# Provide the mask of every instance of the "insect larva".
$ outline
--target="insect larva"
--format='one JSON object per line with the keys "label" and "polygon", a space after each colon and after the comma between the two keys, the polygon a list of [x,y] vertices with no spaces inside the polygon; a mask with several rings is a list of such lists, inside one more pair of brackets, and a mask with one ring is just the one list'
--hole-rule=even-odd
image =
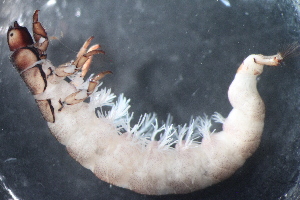
{"label": "insect larva", "polygon": [[[122,95],[114,102],[115,95],[111,93],[110,89],[102,89],[97,91],[100,85],[99,81],[106,75],[113,72],[105,71],[84,82],[83,77],[90,64],[90,60],[94,54],[105,53],[96,46],[88,47],[94,37],[89,38],[83,45],[74,61],[55,67],[47,59],[48,35],[38,20],[38,11],[34,11],[33,24],[34,42],[26,27],[22,27],[16,22],[8,30],[7,39],[10,50],[12,51],[11,60],[34,96],[43,116],[47,122],[51,132],[59,142],[65,145],[70,155],[85,167],[91,170],[99,178],[109,183],[135,191],[139,193],[157,195],[173,193],[186,193],[201,189],[224,180],[233,174],[257,148],[259,144],[264,124],[265,111],[264,104],[256,88],[256,79],[263,71],[263,65],[278,66],[284,58],[290,55],[291,51],[287,53],[279,53],[273,56],[251,55],[246,58],[238,69],[235,77],[228,91],[229,100],[233,108],[226,119],[217,113],[212,118],[217,122],[223,123],[223,131],[216,133],[211,133],[209,129],[211,124],[210,119],[199,117],[182,126],[174,127],[169,120],[160,128],[154,115],[146,114],[140,117],[139,122],[131,127],[130,123],[132,116],[129,112],[129,100]],[[101,111],[103,106],[111,108],[108,112]],[[91,98],[89,104],[83,101],[87,98]],[[71,79],[70,83],[64,79]]]}

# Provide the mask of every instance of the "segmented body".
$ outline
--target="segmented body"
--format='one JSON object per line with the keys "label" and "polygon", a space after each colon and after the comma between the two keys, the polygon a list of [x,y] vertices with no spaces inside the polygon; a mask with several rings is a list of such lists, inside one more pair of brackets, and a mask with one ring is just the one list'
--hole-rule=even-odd
{"label": "segmented body", "polygon": [[[264,104],[256,89],[256,77],[262,73],[264,65],[278,66],[283,58],[281,53],[273,56],[252,55],[245,59],[239,68],[228,92],[229,99],[233,108],[226,119],[217,114],[212,117],[218,122],[223,123],[223,131],[216,133],[210,133],[210,119],[197,117],[187,125],[175,127],[169,121],[159,128],[154,115],[143,115],[138,124],[131,126],[130,121],[133,116],[128,113],[129,101],[122,94],[116,102],[112,101],[115,96],[107,89],[96,91],[99,86],[99,80],[111,71],[104,72],[84,83],[81,71],[86,70],[92,55],[104,52],[97,49],[101,46],[93,46],[90,50],[86,50],[92,39],[87,40],[78,54],[76,60],[58,67],[54,67],[49,60],[46,60],[46,51],[48,44],[47,34],[38,21],[38,11],[34,15],[34,26],[33,30],[36,43],[33,44],[31,37],[26,28],[20,26],[16,23],[8,30],[8,42],[10,49],[14,52],[11,58],[13,63],[32,92],[43,115],[47,121],[51,132],[59,142],[65,145],[70,155],[85,167],[89,169],[102,180],[115,185],[133,190],[139,193],[159,195],[173,193],[186,193],[207,187],[223,180],[232,175],[258,147],[263,129],[265,112]],[[98,111],[95,115],[95,108],[110,107],[110,111],[104,112]],[[91,97],[89,103],[83,102],[87,97]],[[202,141],[195,140],[202,136]],[[66,81],[65,78],[70,78],[71,82]],[[161,139],[156,139],[159,134]]]}

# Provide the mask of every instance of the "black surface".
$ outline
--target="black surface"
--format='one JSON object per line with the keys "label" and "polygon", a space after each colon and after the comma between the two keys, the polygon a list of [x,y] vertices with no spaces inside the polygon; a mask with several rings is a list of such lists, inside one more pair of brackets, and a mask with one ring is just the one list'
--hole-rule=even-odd
{"label": "black surface", "polygon": [[[5,184],[21,199],[147,199],[200,199],[207,200],[232,199],[298,199],[300,194],[299,183],[300,178],[299,171],[300,164],[299,137],[300,101],[299,58],[289,59],[284,66],[274,68],[266,68],[260,79],[258,87],[266,106],[266,122],[261,144],[258,150],[234,176],[219,184],[198,192],[184,195],[171,195],[159,197],[142,195],[104,183],[68,156],[63,146],[57,142],[49,132],[46,124],[42,118],[29,91],[9,62],[9,50],[6,43],[6,30],[16,19],[22,25],[31,26],[32,13],[36,9],[40,9],[40,20],[46,28],[49,36],[59,37],[61,41],[53,40],[49,46],[48,57],[56,66],[73,59],[83,42],[91,35],[95,36],[95,43],[100,43],[107,55],[95,57],[92,68],[92,73],[111,69],[115,74],[104,79],[104,87],[111,87],[116,94],[124,93],[129,98],[137,120],[139,115],[145,112],[156,112],[161,120],[165,120],[169,112],[173,115],[175,123],[180,124],[188,122],[191,115],[196,116],[205,113],[210,115],[217,111],[226,116],[231,108],[227,98],[227,89],[234,76],[236,69],[245,57],[253,53],[274,54],[283,46],[299,40],[298,12],[292,1],[230,0],[231,7],[227,7],[220,1],[213,0],[183,1],[109,1],[60,1],[51,6],[45,1],[29,1],[4,1],[0,3],[0,60],[1,65],[0,72],[0,175],[5,177]],[[0,198],[9,199],[9,194],[0,188]]]}

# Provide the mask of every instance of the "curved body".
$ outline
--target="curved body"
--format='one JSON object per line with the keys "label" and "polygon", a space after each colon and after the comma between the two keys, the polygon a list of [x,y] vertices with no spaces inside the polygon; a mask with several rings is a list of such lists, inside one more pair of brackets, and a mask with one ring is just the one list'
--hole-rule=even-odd
{"label": "curved body", "polygon": [[[90,64],[93,54],[104,53],[97,45],[87,49],[93,37],[88,39],[79,52],[75,60],[55,68],[46,57],[46,51],[48,44],[48,38],[45,31],[38,21],[38,11],[36,11],[33,18],[34,24],[33,28],[35,44],[25,27],[21,27],[16,23],[8,31],[8,44],[12,53],[12,62],[19,72],[34,96],[43,116],[47,122],[51,132],[60,143],[64,144],[70,155],[85,167],[89,169],[103,181],[144,194],[160,195],[174,193],[186,193],[201,189],[224,180],[234,173],[258,147],[263,129],[265,112],[264,104],[256,88],[256,77],[262,73],[264,65],[278,66],[284,57],[279,53],[273,56],[251,55],[245,59],[239,68],[228,92],[229,99],[233,108],[226,119],[217,113],[212,118],[217,122],[223,123],[223,131],[216,133],[210,133],[210,119],[199,117],[182,126],[174,127],[169,120],[159,128],[155,116],[147,114],[141,117],[139,123],[134,125],[129,124],[132,116],[128,111],[130,102],[122,94],[116,102],[112,101],[115,96],[108,88],[97,91],[99,85],[99,80],[111,71],[102,72],[84,83],[83,77]],[[110,111],[102,112],[101,107],[110,107]],[[84,100],[90,96],[90,102],[85,104]],[[68,77],[72,82],[65,81]]]}

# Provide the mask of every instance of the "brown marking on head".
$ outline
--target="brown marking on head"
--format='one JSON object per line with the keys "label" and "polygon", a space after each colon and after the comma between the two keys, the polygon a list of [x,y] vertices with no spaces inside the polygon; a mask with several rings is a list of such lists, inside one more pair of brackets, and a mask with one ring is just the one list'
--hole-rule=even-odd
{"label": "brown marking on head", "polygon": [[9,48],[12,51],[14,51],[20,48],[25,47],[32,45],[33,45],[33,41],[31,36],[27,28],[25,27],[19,26],[19,25],[16,21],[14,23],[14,27],[9,27],[7,34],[7,40]]}

